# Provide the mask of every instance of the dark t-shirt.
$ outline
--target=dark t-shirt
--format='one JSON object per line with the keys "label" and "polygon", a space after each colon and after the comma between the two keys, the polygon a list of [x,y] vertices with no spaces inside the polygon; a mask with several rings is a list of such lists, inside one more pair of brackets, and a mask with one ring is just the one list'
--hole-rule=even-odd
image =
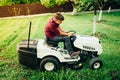
{"label": "dark t-shirt", "polygon": [[60,34],[60,33],[57,28],[59,27],[59,24],[56,23],[53,19],[54,18],[51,18],[46,25],[45,28],[44,32],[45,32],[46,37],[51,38],[52,38]]}

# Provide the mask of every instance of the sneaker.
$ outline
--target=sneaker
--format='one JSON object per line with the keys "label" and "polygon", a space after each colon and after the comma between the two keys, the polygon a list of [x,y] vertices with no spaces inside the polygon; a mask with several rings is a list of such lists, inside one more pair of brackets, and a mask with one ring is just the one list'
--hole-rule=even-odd
{"label": "sneaker", "polygon": [[76,70],[80,69],[84,68],[83,67],[82,63],[80,63],[76,65],[73,65],[72,69]]}
{"label": "sneaker", "polygon": [[81,51],[76,51],[78,52],[73,52],[71,55],[72,58],[77,58],[79,56],[80,52]]}

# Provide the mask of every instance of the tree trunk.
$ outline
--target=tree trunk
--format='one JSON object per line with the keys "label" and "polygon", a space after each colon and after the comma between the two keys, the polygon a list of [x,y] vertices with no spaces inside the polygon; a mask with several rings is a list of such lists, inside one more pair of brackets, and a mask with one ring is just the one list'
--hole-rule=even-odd
{"label": "tree trunk", "polygon": [[93,34],[97,33],[96,32],[96,15],[94,15],[93,22]]}
{"label": "tree trunk", "polygon": [[111,10],[111,6],[109,6],[108,11],[109,14]]}
{"label": "tree trunk", "polygon": [[73,7],[72,15],[76,15],[77,13],[77,8],[75,7]]}
{"label": "tree trunk", "polygon": [[71,2],[71,3],[73,7],[72,15],[76,15],[77,13],[77,8],[74,2]]}
{"label": "tree trunk", "polygon": [[96,32],[96,9],[95,7],[94,13],[93,24],[93,36]]}
{"label": "tree trunk", "polygon": [[99,21],[100,22],[102,18],[102,9],[100,9],[99,16],[98,22]]}

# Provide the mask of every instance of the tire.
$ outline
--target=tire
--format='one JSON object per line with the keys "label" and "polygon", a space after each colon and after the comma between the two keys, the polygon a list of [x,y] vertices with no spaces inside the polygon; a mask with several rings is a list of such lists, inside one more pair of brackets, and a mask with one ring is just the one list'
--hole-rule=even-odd
{"label": "tire", "polygon": [[100,58],[96,57],[94,58],[92,58],[89,63],[90,68],[93,69],[98,69],[102,67],[103,65],[102,60]]}
{"label": "tire", "polygon": [[43,59],[40,63],[40,70],[43,71],[56,71],[58,69],[59,65],[59,63],[57,59],[52,57],[47,57]]}

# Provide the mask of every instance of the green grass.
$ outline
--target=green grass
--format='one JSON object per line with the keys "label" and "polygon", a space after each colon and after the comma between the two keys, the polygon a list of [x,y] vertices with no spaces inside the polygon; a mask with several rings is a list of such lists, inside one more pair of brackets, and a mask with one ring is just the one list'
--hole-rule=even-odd
{"label": "green grass", "polygon": [[[120,16],[120,12],[113,12],[109,14],[107,13],[103,13],[103,17],[101,22],[99,23],[97,23],[97,31],[96,36],[98,36],[101,41],[103,48],[103,52],[100,56],[100,57],[103,61],[103,65],[104,64],[102,68],[98,70],[93,70],[89,69],[87,62],[83,64],[84,66],[82,70],[74,70],[68,69],[65,71],[61,69],[56,72],[41,72],[38,68],[34,70],[27,67],[19,64],[18,59],[18,54],[16,49],[16,45],[23,39],[26,39],[28,34],[28,32],[29,22],[32,21],[32,25],[31,38],[33,39],[37,39],[44,38],[44,27],[46,23],[51,16],[52,15],[41,16],[28,18],[2,19],[0,21],[0,80],[111,80],[111,75],[109,74],[113,71],[120,71]],[[88,13],[84,14],[80,14],[76,16],[72,16],[68,14],[64,15],[65,16],[65,20],[62,24],[61,26],[67,31],[70,30],[74,30],[78,33],[75,34],[87,35],[91,35],[93,31],[93,14],[91,13]]]}

